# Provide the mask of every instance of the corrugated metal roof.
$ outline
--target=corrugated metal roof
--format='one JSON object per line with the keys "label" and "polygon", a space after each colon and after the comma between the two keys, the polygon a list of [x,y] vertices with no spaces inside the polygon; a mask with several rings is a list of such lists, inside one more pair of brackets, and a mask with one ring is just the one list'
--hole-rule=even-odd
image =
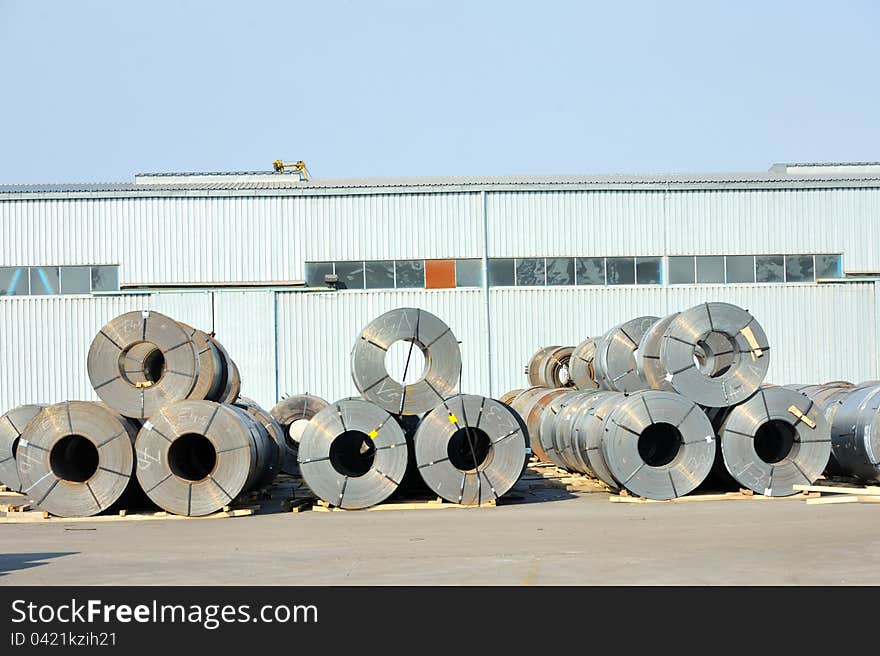
{"label": "corrugated metal roof", "polygon": [[[0,194],[42,194],[117,193],[147,195],[159,192],[175,193],[225,191],[276,191],[288,193],[307,193],[312,190],[381,189],[442,190],[448,188],[475,190],[496,188],[541,187],[591,188],[638,187],[697,187],[720,188],[758,185],[791,187],[845,184],[860,186],[879,186],[880,174],[843,174],[802,176],[771,172],[763,173],[677,174],[535,175],[507,176],[465,176],[389,178],[333,179],[313,179],[305,183],[286,176],[277,182],[264,180],[219,182],[118,183],[13,184],[0,186]],[[205,173],[165,174],[171,181],[174,177],[218,175]],[[248,175],[230,172],[230,176]]]}

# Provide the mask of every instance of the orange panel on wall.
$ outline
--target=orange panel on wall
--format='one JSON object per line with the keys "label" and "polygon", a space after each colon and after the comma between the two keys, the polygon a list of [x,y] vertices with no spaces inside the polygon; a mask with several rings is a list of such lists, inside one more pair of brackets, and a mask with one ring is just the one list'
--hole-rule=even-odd
{"label": "orange panel on wall", "polygon": [[455,288],[456,284],[455,269],[455,260],[425,260],[425,287],[429,289]]}

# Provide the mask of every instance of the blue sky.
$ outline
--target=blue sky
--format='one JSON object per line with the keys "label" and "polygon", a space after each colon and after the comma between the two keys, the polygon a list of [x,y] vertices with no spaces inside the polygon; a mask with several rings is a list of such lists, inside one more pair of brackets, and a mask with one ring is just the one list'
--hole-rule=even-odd
{"label": "blue sky", "polygon": [[0,183],[129,180],[138,171],[265,170],[275,158],[305,159],[315,178],[552,173],[757,171],[780,161],[880,160],[880,3],[872,2],[422,2],[36,2],[0,0],[0,126]]}

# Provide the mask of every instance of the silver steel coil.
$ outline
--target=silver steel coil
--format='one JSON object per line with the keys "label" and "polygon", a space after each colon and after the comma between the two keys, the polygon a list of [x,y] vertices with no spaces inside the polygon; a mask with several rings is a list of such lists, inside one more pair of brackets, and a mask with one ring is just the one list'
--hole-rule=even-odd
{"label": "silver steel coil", "polygon": [[21,492],[21,483],[18,472],[16,458],[18,446],[21,436],[28,424],[46,406],[39,404],[26,404],[17,407],[0,416],[0,482],[15,492]]}
{"label": "silver steel coil", "polygon": [[[662,339],[659,362],[666,380],[674,391],[703,406],[719,408],[731,406],[746,399],[756,391],[765,378],[770,362],[770,350],[765,333],[753,316],[740,307],[725,303],[704,303],[682,312],[671,322]],[[715,372],[699,365],[698,352],[708,349],[717,357],[727,357],[730,364]],[[728,348],[719,348],[717,344],[723,340]],[[709,341],[716,346],[709,347]]]}
{"label": "silver steel coil", "polygon": [[869,482],[880,482],[880,386],[859,387],[852,389],[843,401],[835,415],[831,432],[833,458],[844,474]]}
{"label": "silver steel coil", "polygon": [[299,469],[297,461],[297,453],[301,437],[307,426],[310,419],[329,405],[327,401],[319,397],[307,394],[289,396],[283,399],[272,408],[271,414],[282,427],[286,448],[286,457],[281,471],[290,474],[297,473]]}
{"label": "silver steel coil", "polygon": [[582,468],[583,472],[590,474],[612,488],[618,488],[618,484],[606,462],[602,450],[602,441],[604,434],[605,421],[611,412],[622,402],[625,397],[622,393],[601,390],[584,403],[578,414],[573,420],[572,437],[574,447],[573,455]]}
{"label": "silver steel coil", "polygon": [[593,399],[602,392],[598,389],[581,392],[579,396],[566,403],[561,409],[555,423],[555,443],[558,455],[563,463],[565,468],[575,472],[586,473],[591,473],[587,464],[579,452],[576,442],[575,423],[580,415],[594,402]]}
{"label": "silver steel coil", "polygon": [[679,313],[673,313],[654,322],[643,334],[636,352],[636,360],[637,370],[640,376],[646,383],[649,388],[659,390],[673,391],[672,387],[666,379],[666,372],[660,364],[660,352],[664,335],[669,326],[677,317]]}
{"label": "silver steel coil", "polygon": [[225,385],[223,356],[217,346],[206,333],[181,322],[178,322],[194,343],[198,359],[198,371],[196,383],[187,398],[194,400],[203,400],[220,401]]}
{"label": "silver steel coil", "polygon": [[69,401],[46,407],[28,423],[20,438],[16,457],[22,492],[33,500],[34,506],[60,517],[82,517],[95,515],[115,505],[131,487],[134,480],[135,454],[132,446],[136,433],[136,424],[97,403],[78,401]]}
{"label": "silver steel coil", "polygon": [[[417,308],[399,308],[386,313],[371,322],[359,335],[351,352],[352,375],[355,386],[363,397],[393,414],[412,415],[426,413],[456,391],[461,371],[461,357],[459,345],[450,328],[433,314]],[[385,357],[391,345],[399,341],[409,342],[412,348],[419,348],[424,356],[425,366],[420,378],[414,383],[404,385],[391,377],[385,363]]]}
{"label": "silver steel coil", "polygon": [[254,487],[261,488],[268,486],[283,469],[288,452],[283,429],[271,414],[250,398],[240,396],[234,405],[243,409],[260,425],[264,428],[274,447],[274,451],[270,449],[270,465],[264,470],[264,474]]}
{"label": "silver steel coil", "polygon": [[643,335],[659,317],[645,316],[633,319],[616,326],[604,334],[598,341],[594,361],[596,379],[602,389],[628,393],[647,388],[647,383],[639,374],[636,362],[636,351]]}
{"label": "silver steel coil", "polygon": [[574,386],[570,376],[569,365],[574,347],[568,346],[551,346],[541,349],[532,356],[526,369],[529,384],[533,386],[542,386],[554,388]]}
{"label": "silver steel coil", "polygon": [[706,479],[712,468],[715,456],[716,444],[713,428],[705,414],[695,403],[676,393],[654,390],[635,392],[618,402],[605,421],[605,428],[601,446],[603,456],[612,474],[619,484],[635,495],[652,499],[670,499],[688,494]]}
{"label": "silver steel coil", "polygon": [[571,390],[563,388],[535,388],[541,391],[526,396],[520,405],[512,404],[513,409],[517,411],[526,424],[531,451],[542,461],[550,463],[550,457],[544,450],[540,440],[540,422],[547,406],[557,397]]}
{"label": "silver steel coil", "polygon": [[302,436],[299,447],[298,460],[304,481],[316,496],[328,503],[344,509],[358,509],[370,507],[383,501],[398,489],[407,470],[408,454],[407,439],[399,422],[380,406],[364,399],[352,398],[339,401],[321,410],[311,419]]}
{"label": "silver steel coil", "polygon": [[[173,319],[153,311],[126,313],[115,318],[101,329],[91,343],[87,363],[88,374],[94,390],[105,403],[126,417],[148,418],[164,405],[186,398],[195,385],[198,374],[198,359],[193,341],[183,328]],[[150,370],[129,371],[131,360],[126,360],[133,348],[136,354],[135,362],[144,362],[145,350],[155,354],[145,360],[151,363]],[[161,372],[157,379],[155,372]]]}
{"label": "silver steel coil", "polygon": [[557,396],[550,401],[543,409],[538,424],[537,435],[530,435],[530,439],[538,441],[544,453],[546,453],[549,460],[558,466],[565,468],[569,467],[561,452],[562,447],[557,439],[558,423],[559,418],[565,409],[583,397],[584,392],[577,390],[571,390]]}
{"label": "silver steel coil", "polygon": [[568,363],[568,373],[572,383],[577,389],[584,390],[598,389],[599,385],[596,379],[594,361],[597,345],[597,338],[588,338],[575,347]]}
{"label": "silver steel coil", "polygon": [[831,451],[831,429],[820,406],[803,393],[785,387],[765,386],[744,402],[725,410],[716,420],[717,432],[723,465],[727,473],[741,486],[767,496],[787,496],[797,493],[792,487],[797,484],[811,485],[825,470]]}
{"label": "silver steel coil", "polygon": [[415,452],[417,465],[425,482],[431,490],[447,500],[464,505],[475,505],[500,498],[510,490],[522,475],[530,453],[520,420],[512,410],[496,400],[480,396],[460,394],[447,399],[424,417],[415,434]]}
{"label": "silver steel coil", "polygon": [[209,401],[185,400],[165,406],[142,425],[135,444],[138,464],[137,479],[143,490],[152,501],[165,510],[178,515],[201,516],[213,513],[230,504],[244,492],[254,490],[270,465],[274,446],[265,429],[241,408]]}
{"label": "silver steel coil", "polygon": [[516,389],[507,392],[500,396],[498,400],[507,405],[510,405],[516,397],[524,391],[524,389]]}

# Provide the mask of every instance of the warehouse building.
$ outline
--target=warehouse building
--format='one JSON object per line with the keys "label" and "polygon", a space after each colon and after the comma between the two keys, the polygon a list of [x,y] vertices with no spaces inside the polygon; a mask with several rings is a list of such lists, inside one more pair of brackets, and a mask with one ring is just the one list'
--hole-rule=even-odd
{"label": "warehouse building", "polygon": [[310,391],[332,400],[353,394],[348,359],[353,340],[370,319],[395,306],[421,307],[445,319],[460,340],[463,357],[462,390],[495,395],[525,385],[523,366],[538,346],[576,343],[635,315],[664,315],[706,300],[733,302],[749,309],[766,328],[773,355],[768,379],[774,383],[879,379],[880,163],[777,164],[764,174],[553,176],[352,180],[304,180],[290,172],[140,174],[133,183],[0,185],[0,410],[25,402],[95,398],[84,367],[89,344],[104,322],[125,311],[151,308],[215,333],[242,368],[243,393],[270,407],[283,394]]}

